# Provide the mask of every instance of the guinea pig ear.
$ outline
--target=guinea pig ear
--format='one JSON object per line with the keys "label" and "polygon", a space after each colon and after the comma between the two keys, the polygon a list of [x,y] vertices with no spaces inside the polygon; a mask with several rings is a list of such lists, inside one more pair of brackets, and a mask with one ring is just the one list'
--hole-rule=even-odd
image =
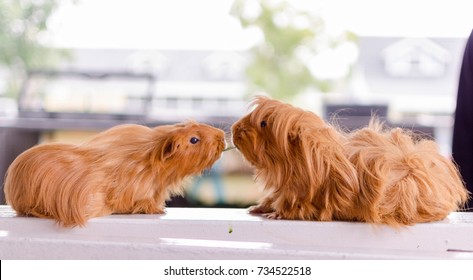
{"label": "guinea pig ear", "polygon": [[159,158],[161,161],[165,161],[171,157],[177,150],[179,146],[179,144],[174,142],[172,138],[166,138],[160,147],[158,147],[158,151],[157,151]]}

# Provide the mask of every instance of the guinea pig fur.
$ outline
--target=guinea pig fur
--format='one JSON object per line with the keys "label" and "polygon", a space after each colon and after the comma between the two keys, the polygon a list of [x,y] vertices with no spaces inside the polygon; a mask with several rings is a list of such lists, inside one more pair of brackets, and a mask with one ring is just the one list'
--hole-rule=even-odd
{"label": "guinea pig fur", "polygon": [[179,124],[158,126],[154,128],[137,125],[120,125],[100,133],[90,141],[80,145],[54,143],[37,145],[18,156],[8,169],[5,181],[5,192],[7,203],[20,215],[54,218],[63,226],[84,226],[88,219],[115,213],[134,213],[157,214],[164,213],[165,201],[175,194],[182,193],[182,181],[189,176],[198,174],[213,164],[220,156],[225,147],[224,132],[211,126],[194,122],[188,122]]}
{"label": "guinea pig fur", "polygon": [[387,130],[374,118],[367,127],[349,133],[345,133],[326,123],[315,114],[278,101],[264,97],[257,97],[254,101],[255,109],[232,126],[233,142],[248,162],[256,168],[256,177],[265,187],[266,194],[259,204],[250,208],[249,213],[262,214],[268,218],[330,221],[334,220],[357,221],[389,225],[394,227],[444,219],[450,212],[458,210],[468,200],[468,193],[454,163],[440,154],[436,143],[431,140],[421,139],[409,132],[398,128]]}

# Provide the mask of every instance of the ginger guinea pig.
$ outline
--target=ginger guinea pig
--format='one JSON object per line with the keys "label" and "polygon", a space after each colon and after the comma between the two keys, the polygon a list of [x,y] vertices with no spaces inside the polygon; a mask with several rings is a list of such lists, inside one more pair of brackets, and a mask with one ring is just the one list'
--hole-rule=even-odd
{"label": "ginger guinea pig", "polygon": [[180,194],[182,190],[181,182],[190,175],[196,175],[212,165],[220,156],[225,147],[224,132],[211,126],[194,122],[159,126],[152,128],[139,125],[120,125],[100,133],[87,143],[76,145],[55,143],[38,145],[24,152],[16,158],[7,171],[5,182],[5,194],[7,202],[20,215],[34,216],[54,219],[64,226],[84,226],[88,219],[115,213],[134,213],[157,214],[164,213],[165,201],[175,194]]}
{"label": "ginger guinea pig", "polygon": [[255,109],[232,126],[233,143],[243,155],[256,169],[256,176],[263,184],[267,193],[259,204],[250,208],[250,213],[261,214],[269,218],[278,219],[318,220],[327,221],[334,220],[357,221],[398,226],[444,219],[450,212],[458,210],[468,200],[468,193],[453,162],[441,155],[435,142],[427,139],[420,139],[409,132],[398,128],[390,130],[384,128],[374,120],[365,128],[348,133],[343,132],[325,122],[315,114],[282,102],[264,97],[259,97],[254,100]]}

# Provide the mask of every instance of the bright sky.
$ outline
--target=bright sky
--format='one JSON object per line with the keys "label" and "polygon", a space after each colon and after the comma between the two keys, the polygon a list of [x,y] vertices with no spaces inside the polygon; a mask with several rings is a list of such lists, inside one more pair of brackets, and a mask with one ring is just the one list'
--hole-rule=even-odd
{"label": "bright sky", "polygon": [[[249,48],[260,38],[257,33],[242,29],[237,20],[228,13],[234,0],[79,0],[76,5],[65,4],[52,19],[49,27],[53,34],[49,40],[54,46],[85,48],[128,48],[151,49],[214,49],[243,50]],[[360,35],[383,36],[448,37],[467,37],[473,28],[473,1],[468,0],[292,0],[297,6],[321,12],[332,30],[349,29]]]}

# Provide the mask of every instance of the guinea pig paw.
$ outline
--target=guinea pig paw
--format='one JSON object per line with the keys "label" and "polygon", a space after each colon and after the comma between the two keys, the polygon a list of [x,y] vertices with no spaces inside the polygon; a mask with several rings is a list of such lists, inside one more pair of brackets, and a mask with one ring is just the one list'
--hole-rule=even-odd
{"label": "guinea pig paw", "polygon": [[272,212],[273,210],[263,206],[264,205],[255,205],[248,208],[248,213],[253,214],[263,214]]}
{"label": "guinea pig paw", "polygon": [[269,213],[263,214],[264,217],[268,219],[279,220],[283,219],[283,218],[280,214],[276,212],[271,212],[273,213]]}

